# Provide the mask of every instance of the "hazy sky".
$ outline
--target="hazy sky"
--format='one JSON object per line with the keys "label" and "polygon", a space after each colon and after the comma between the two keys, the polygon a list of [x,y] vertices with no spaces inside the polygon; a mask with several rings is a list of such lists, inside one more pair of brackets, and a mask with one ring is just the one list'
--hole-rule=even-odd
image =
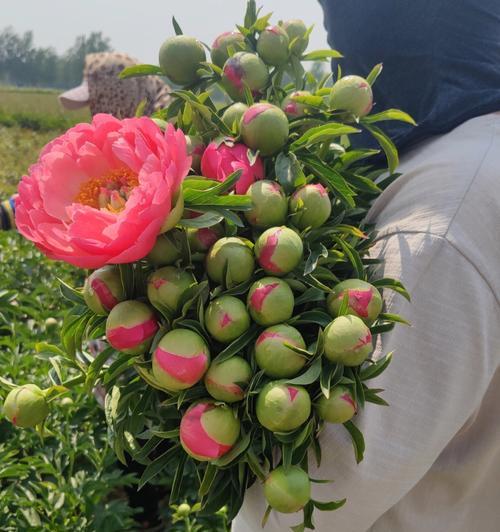
{"label": "hazy sky", "polygon": [[[247,0],[47,0],[0,0],[1,5],[0,28],[11,25],[18,33],[33,29],[36,46],[52,46],[61,53],[72,44],[76,35],[87,34],[92,31],[102,31],[104,35],[110,37],[114,49],[128,53],[144,62],[157,63],[157,50],[165,38],[174,34],[170,20],[174,14],[184,33],[195,36],[208,44],[220,33],[233,29],[235,23],[241,24]],[[317,0],[257,0],[257,6],[264,5],[263,13],[274,12],[272,21],[276,22],[281,19],[302,18],[307,25],[316,24],[310,42],[310,49],[326,48],[326,36],[322,23],[322,12]]]}

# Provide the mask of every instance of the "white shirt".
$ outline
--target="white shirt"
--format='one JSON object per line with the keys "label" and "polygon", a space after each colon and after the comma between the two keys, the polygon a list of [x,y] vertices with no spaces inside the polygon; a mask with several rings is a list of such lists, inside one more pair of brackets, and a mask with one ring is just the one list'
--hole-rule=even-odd
{"label": "white shirt", "polygon": [[[364,461],[356,465],[349,437],[342,426],[328,425],[322,436],[323,461],[318,471],[311,461],[310,475],[315,478],[334,479],[334,484],[313,484],[313,498],[326,501],[348,497],[345,506],[334,512],[315,511],[316,532],[498,532],[500,528],[500,294],[500,114],[491,114],[470,120],[448,134],[425,141],[404,157],[399,170],[404,174],[378,198],[369,215],[377,224],[378,235],[373,254],[383,256],[384,262],[376,277],[400,278],[412,295],[412,303],[387,290],[384,294],[388,312],[400,313],[412,323],[412,328],[401,325],[383,336],[376,349],[376,358],[394,349],[394,358],[387,371],[370,384],[386,390],[382,395],[391,406],[385,407],[369,404],[354,420],[365,435],[366,449]],[[260,522],[266,507],[258,481],[247,493],[244,505],[233,526],[233,532],[254,532],[260,530]],[[273,512],[264,531],[285,531],[302,521],[302,513],[287,516]]]}

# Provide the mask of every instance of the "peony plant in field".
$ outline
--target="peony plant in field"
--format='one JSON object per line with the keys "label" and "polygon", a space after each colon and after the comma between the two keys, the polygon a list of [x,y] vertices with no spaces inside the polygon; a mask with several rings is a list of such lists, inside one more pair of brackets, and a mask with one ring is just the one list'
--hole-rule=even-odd
{"label": "peony plant in field", "polygon": [[[50,257],[90,269],[84,288],[61,285],[62,294],[75,304],[61,329],[62,349],[52,345],[56,367],[51,398],[84,381],[89,391],[97,385],[103,387],[110,442],[121,461],[136,460],[147,466],[139,484],[146,484],[169,464],[177,465],[170,501],[179,501],[186,464],[197,468],[201,509],[208,514],[226,506],[231,521],[243,503],[247,488],[259,481],[269,506],[262,524],[272,510],[288,513],[303,511],[303,521],[295,529],[313,528],[313,509],[336,510],[346,501],[316,501],[308,472],[308,456],[320,462],[321,434],[325,423],[334,423],[351,435],[357,462],[363,459],[364,439],[353,421],[367,403],[386,404],[369,382],[389,366],[391,355],[372,357],[377,334],[388,331],[404,318],[383,312],[383,291],[391,289],[409,298],[400,281],[374,278],[374,260],[368,256],[374,235],[363,219],[374,199],[393,179],[398,160],[395,147],[375,123],[392,119],[413,123],[406,113],[391,108],[372,115],[373,95],[371,87],[382,69],[378,64],[366,78],[338,75],[315,79],[302,63],[341,57],[335,49],[306,52],[310,31],[300,19],[270,24],[270,15],[259,16],[254,1],[249,1],[243,24],[216,37],[209,54],[196,38],[184,35],[174,18],[175,35],[168,37],[159,52],[159,65],[138,65],[125,70],[121,76],[164,75],[180,87],[172,92],[172,103],[154,116],[120,120],[100,114],[91,123],[77,126],[47,146],[20,185],[16,214],[19,230]],[[30,384],[13,390],[4,404],[5,415],[20,426],[42,426],[51,420],[46,392]],[[387,169],[369,162],[380,151],[352,147],[352,139],[364,131],[377,139],[387,159]],[[86,342],[100,339],[105,348],[92,357]],[[225,92],[225,103],[216,103],[212,97],[216,86]]]}

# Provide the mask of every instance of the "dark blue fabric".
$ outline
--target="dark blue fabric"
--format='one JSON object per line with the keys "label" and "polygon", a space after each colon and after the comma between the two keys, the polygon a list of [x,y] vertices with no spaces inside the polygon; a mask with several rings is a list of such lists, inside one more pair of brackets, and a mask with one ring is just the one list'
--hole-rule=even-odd
{"label": "dark blue fabric", "polygon": [[[411,114],[419,124],[417,128],[398,123],[382,123],[383,128],[393,139],[400,150],[432,135],[445,133],[467,120],[477,116],[500,110],[500,0],[320,0],[325,14],[324,19],[330,46],[342,52],[344,56],[340,61],[343,75],[352,74],[366,76],[376,63],[382,62],[385,68],[374,86],[375,112],[390,108],[400,108]],[[332,65],[336,72],[336,62]]]}

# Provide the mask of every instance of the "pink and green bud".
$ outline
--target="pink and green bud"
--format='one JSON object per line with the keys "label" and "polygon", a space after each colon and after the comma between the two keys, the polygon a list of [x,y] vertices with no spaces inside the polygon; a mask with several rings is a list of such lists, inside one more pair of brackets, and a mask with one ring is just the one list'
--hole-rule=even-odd
{"label": "pink and green bud", "polygon": [[313,111],[313,108],[305,103],[300,103],[302,102],[296,100],[301,97],[313,96],[309,91],[296,91],[286,96],[281,105],[282,109],[289,118],[293,119],[300,118]]}
{"label": "pink and green bud", "polygon": [[253,96],[260,96],[269,83],[269,72],[267,67],[263,61],[255,54],[247,52],[238,52],[228,59],[224,65],[222,79],[222,84],[229,95],[234,101],[245,101],[244,87],[247,86]]}
{"label": "pink and green bud", "polygon": [[222,120],[227,127],[236,135],[239,135],[240,131],[240,126],[241,118],[248,108],[246,104],[239,102],[233,104],[227,108],[224,112],[222,116]]}
{"label": "pink and green bud", "polygon": [[[211,280],[221,285],[227,283],[227,278],[230,278],[232,285],[239,284],[249,280],[253,274],[255,265],[254,255],[252,250],[244,239],[236,237],[225,237],[218,240],[210,249],[206,257],[206,267],[207,273]],[[228,275],[225,277],[226,271]]]}
{"label": "pink and green bud", "polygon": [[125,294],[122,283],[119,268],[114,265],[107,265],[93,272],[86,280],[84,285],[83,294],[84,299],[88,307],[95,313],[99,315],[107,315],[117,304],[125,299]]}
{"label": "pink and green bud", "polygon": [[177,261],[182,257],[182,244],[183,232],[174,228],[173,230],[160,234],[157,238],[155,245],[147,256],[147,259],[156,267],[160,267],[174,264]]}
{"label": "pink and green bud", "polygon": [[251,284],[247,299],[247,307],[253,320],[260,325],[269,326],[284,322],[292,317],[294,305],[294,298],[292,290],[286,282],[276,277],[265,277]]}
{"label": "pink and green bud", "polygon": [[196,174],[200,174],[201,164],[201,159],[203,154],[206,147],[201,137],[197,136],[190,135],[186,135],[187,152],[192,158],[191,167]]}
{"label": "pink and green bud", "polygon": [[231,55],[233,55],[238,52],[248,51],[248,46],[243,35],[239,32],[233,31],[231,32],[224,32],[215,39],[212,45],[211,54],[211,58],[213,63],[222,68]]}
{"label": "pink and green bud", "polygon": [[189,408],[181,419],[180,428],[180,439],[182,447],[192,457],[200,461],[210,461],[218,459],[230,451],[238,439],[240,432],[240,422],[231,408],[226,405],[217,404],[212,401],[206,400],[195,404]]}
{"label": "pink and green bud", "polygon": [[154,272],[149,277],[147,283],[147,295],[151,304],[160,311],[164,310],[170,313],[178,312],[182,297],[188,289],[196,284],[196,280],[190,272],[176,268],[172,266],[166,266]]}
{"label": "pink and green bud", "polygon": [[213,362],[205,375],[204,381],[207,391],[214,399],[231,403],[243,400],[245,394],[245,390],[252,376],[252,371],[250,366],[246,360],[237,356],[233,357],[220,363]]}
{"label": "pink and green bud", "polygon": [[201,42],[192,37],[181,35],[177,35],[166,40],[162,45],[159,52],[159,64],[164,74],[174,83],[178,85],[190,85],[199,79],[198,70],[203,66],[200,64],[206,60],[205,50]]}
{"label": "pink and green bud", "polygon": [[303,243],[299,235],[291,229],[285,226],[268,228],[256,241],[254,252],[260,266],[264,269],[266,273],[280,276],[285,275],[295,269],[301,261],[303,256]]}
{"label": "pink and green bud", "polygon": [[23,428],[31,428],[42,423],[46,418],[49,412],[49,407],[43,391],[37,386],[33,384],[27,384],[15,388],[11,390],[4,401],[3,412],[7,419],[16,426]]}
{"label": "pink and green bud", "polygon": [[281,186],[277,182],[268,180],[261,180],[253,183],[249,188],[246,194],[252,199],[252,209],[244,212],[245,217],[252,226],[262,228],[266,228],[285,224],[288,211],[288,201]]}
{"label": "pink and green bud", "polygon": [[192,387],[202,379],[210,364],[210,356],[209,349],[203,338],[193,331],[185,329],[174,329],[164,335],[158,344],[153,354],[152,361],[152,369],[153,375],[158,382],[168,390],[175,392]]}
{"label": "pink and green bud", "polygon": [[272,432],[287,432],[295,430],[308,419],[311,411],[311,402],[310,397],[306,389],[300,386],[292,385],[288,384],[284,381],[272,381],[263,387],[257,398],[256,407],[256,413],[259,423]]}
{"label": "pink and green bud", "polygon": [[353,75],[349,75],[340,79],[333,85],[330,97],[330,105],[332,109],[346,111],[357,117],[362,117],[366,115],[371,111],[373,104],[373,96],[371,87],[367,80],[361,77]]}
{"label": "pink and green bud", "polygon": [[359,317],[369,326],[376,320],[382,310],[383,302],[381,295],[377,288],[369,283],[359,279],[349,279],[336,285],[327,299],[327,307],[328,311],[332,317],[337,317],[347,290],[349,303],[347,313]]}
{"label": "pink and green bud", "polygon": [[296,190],[290,199],[290,212],[293,213],[292,220],[295,226],[302,230],[308,227],[317,228],[321,226],[327,221],[330,216],[332,208],[331,200],[326,189],[319,183],[317,184],[308,184]]}
{"label": "pink and green bud", "polygon": [[262,156],[266,156],[273,155],[282,149],[288,141],[289,129],[289,125],[287,117],[283,111],[277,106],[267,103],[256,103],[249,108],[243,115],[240,125],[240,130],[243,141],[249,147],[254,150],[258,150]]}
{"label": "pink and green bud", "polygon": [[317,412],[320,418],[330,423],[344,423],[350,420],[357,412],[357,406],[352,392],[345,386],[338,385],[330,389],[330,392],[328,400],[323,394],[315,406]]}
{"label": "pink and green bud", "polygon": [[223,236],[224,232],[222,226],[218,225],[204,228],[188,228],[187,232],[189,245],[192,252],[199,252],[204,253],[208,251],[213,244]]}
{"label": "pink and green bud", "polygon": [[358,316],[347,315],[335,318],[324,330],[324,354],[331,362],[340,363],[346,366],[357,366],[361,364],[366,360],[373,350],[372,336],[369,328]]}
{"label": "pink and green bud", "polygon": [[297,329],[285,324],[278,324],[264,330],[256,340],[254,352],[257,365],[264,371],[266,375],[275,378],[287,378],[295,376],[304,366],[307,360],[304,356],[287,346],[293,346],[304,350],[306,347],[303,337]]}
{"label": "pink and green bud", "polygon": [[264,484],[264,495],[268,504],[275,510],[282,513],[294,513],[300,511],[309,501],[311,497],[311,483],[307,473],[300,466],[292,466],[288,468],[281,466],[271,471]]}
{"label": "pink and green bud", "polygon": [[283,22],[283,27],[287,33],[290,43],[290,50],[293,55],[300,56],[304,53],[309,43],[308,29],[303,21],[298,19]]}
{"label": "pink and green bud", "polygon": [[213,338],[222,343],[230,343],[244,333],[250,326],[250,317],[244,303],[238,298],[231,296],[222,296],[210,302],[205,313],[205,325],[209,333]]}
{"label": "pink and green bud", "polygon": [[287,32],[281,26],[269,26],[261,32],[257,42],[257,51],[262,60],[268,65],[277,66],[281,66],[287,62],[290,54],[289,45],[289,40]]}
{"label": "pink and green bud", "polygon": [[129,300],[118,304],[113,308],[108,317],[106,323],[106,336],[109,343],[116,350],[132,355],[138,355],[144,353],[150,346],[155,335],[159,328],[157,320],[151,307],[139,301]]}

